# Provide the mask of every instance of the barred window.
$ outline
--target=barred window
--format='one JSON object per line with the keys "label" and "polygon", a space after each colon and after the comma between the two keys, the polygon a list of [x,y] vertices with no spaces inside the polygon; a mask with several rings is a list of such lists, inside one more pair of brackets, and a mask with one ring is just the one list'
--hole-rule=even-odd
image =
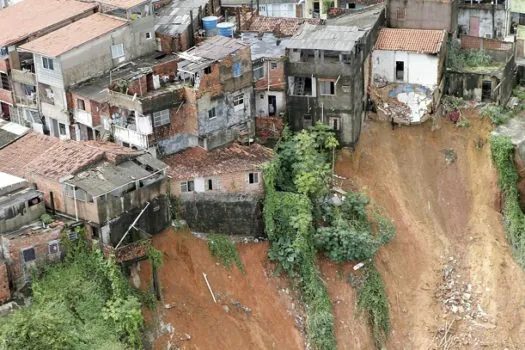
{"label": "barred window", "polygon": [[153,121],[154,127],[165,125],[170,123],[170,113],[169,109],[168,109],[157,112],[153,112]]}

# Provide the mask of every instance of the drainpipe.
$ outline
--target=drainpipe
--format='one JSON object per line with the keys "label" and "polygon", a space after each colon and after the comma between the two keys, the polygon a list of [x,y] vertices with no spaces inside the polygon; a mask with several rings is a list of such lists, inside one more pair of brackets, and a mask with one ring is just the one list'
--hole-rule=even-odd
{"label": "drainpipe", "polygon": [[68,183],[65,183],[66,185],[71,187],[73,190],[74,207],[75,209],[75,218],[78,222],[79,218],[78,215],[78,210],[76,194],[76,186],[72,185]]}
{"label": "drainpipe", "polygon": [[267,60],[266,62],[267,66],[267,75],[268,73],[267,80],[267,91],[270,91],[270,65],[271,65],[270,61]]}

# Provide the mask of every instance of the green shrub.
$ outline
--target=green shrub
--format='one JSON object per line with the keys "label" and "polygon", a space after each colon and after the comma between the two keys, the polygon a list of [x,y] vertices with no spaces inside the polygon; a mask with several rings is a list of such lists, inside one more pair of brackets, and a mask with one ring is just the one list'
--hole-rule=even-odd
{"label": "green shrub", "polygon": [[500,125],[506,123],[513,116],[511,111],[506,110],[504,107],[498,106],[491,104],[489,104],[482,108],[480,114],[484,117],[489,117],[493,124]]}
{"label": "green shrub", "polygon": [[241,272],[245,272],[244,266],[241,260],[235,245],[227,236],[218,234],[213,234],[208,237],[208,247],[212,255],[220,261],[226,268],[230,269],[234,263]]}

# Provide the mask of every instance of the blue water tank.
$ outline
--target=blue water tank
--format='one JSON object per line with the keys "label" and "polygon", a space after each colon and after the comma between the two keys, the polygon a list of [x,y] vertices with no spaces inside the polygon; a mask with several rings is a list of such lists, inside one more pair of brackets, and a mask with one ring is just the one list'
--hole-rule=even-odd
{"label": "blue water tank", "polygon": [[228,22],[218,23],[217,26],[218,34],[221,36],[229,37],[233,37],[234,32],[235,28],[235,24],[233,23]]}
{"label": "blue water tank", "polygon": [[218,19],[220,19],[216,16],[208,16],[203,18],[202,19],[203,27],[206,32],[206,36],[213,36],[217,34],[217,27]]}

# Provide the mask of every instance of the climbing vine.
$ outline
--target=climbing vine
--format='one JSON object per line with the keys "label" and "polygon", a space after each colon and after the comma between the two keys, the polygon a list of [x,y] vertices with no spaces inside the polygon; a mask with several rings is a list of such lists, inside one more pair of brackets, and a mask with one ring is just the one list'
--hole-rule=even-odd
{"label": "climbing vine", "polygon": [[501,136],[491,136],[490,141],[492,157],[499,174],[500,187],[504,197],[503,206],[504,224],[509,242],[513,248],[515,258],[519,262],[521,266],[525,268],[525,216],[519,204],[519,195],[517,185],[519,177],[513,161],[514,147],[509,137]]}

